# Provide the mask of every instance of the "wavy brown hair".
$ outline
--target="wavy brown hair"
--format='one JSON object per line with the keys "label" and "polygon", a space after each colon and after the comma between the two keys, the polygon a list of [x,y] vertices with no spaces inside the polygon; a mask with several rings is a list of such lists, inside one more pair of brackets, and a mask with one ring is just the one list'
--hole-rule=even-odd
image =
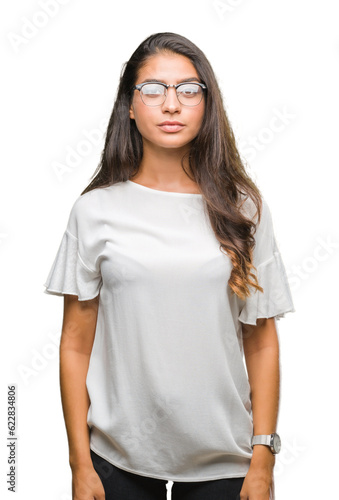
{"label": "wavy brown hair", "polygon": [[[122,68],[118,90],[106,132],[105,143],[100,162],[92,177],[91,182],[80,195],[96,188],[104,187],[130,179],[137,173],[143,154],[143,141],[134,121],[129,116],[129,110],[133,95],[132,87],[136,84],[139,71],[150,56],[160,53],[169,52],[186,56],[193,64],[201,80],[207,87],[205,94],[205,110],[202,124],[199,132],[192,142],[186,157],[193,179],[185,169],[183,156],[182,167],[185,172],[199,187],[204,199],[212,228],[220,244],[220,250],[229,256],[232,264],[232,269],[228,284],[232,291],[242,300],[250,295],[250,286],[262,292],[256,276],[256,270],[253,264],[254,233],[261,216],[261,192],[246,172],[236,145],[236,141],[223,104],[222,95],[212,68],[204,53],[193,43],[185,37],[174,33],[165,32],[151,35],[142,42]],[[242,206],[246,200],[253,202],[258,218],[257,222],[243,214]]]}

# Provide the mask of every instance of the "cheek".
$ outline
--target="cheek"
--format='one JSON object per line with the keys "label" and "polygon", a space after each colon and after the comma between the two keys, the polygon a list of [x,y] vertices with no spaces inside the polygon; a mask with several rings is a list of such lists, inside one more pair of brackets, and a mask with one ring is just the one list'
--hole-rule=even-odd
{"label": "cheek", "polygon": [[133,106],[134,110],[134,118],[136,125],[139,130],[140,131],[149,129],[154,121],[154,117],[151,108],[147,107],[144,105],[140,106],[140,103],[137,103]]}
{"label": "cheek", "polygon": [[154,127],[152,118],[148,116],[136,115],[135,118],[135,123],[138,130],[143,137],[147,138],[151,137],[152,133],[152,130],[154,133]]}
{"label": "cheek", "polygon": [[204,107],[200,110],[196,110],[195,114],[192,117],[192,121],[194,124],[194,128],[199,130],[201,127],[204,117]]}

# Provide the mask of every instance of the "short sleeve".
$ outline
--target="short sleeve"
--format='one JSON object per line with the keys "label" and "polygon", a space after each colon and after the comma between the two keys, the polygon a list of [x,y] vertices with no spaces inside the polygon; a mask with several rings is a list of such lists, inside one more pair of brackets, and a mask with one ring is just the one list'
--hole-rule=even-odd
{"label": "short sleeve", "polygon": [[79,205],[76,201],[72,208],[66,229],[62,237],[60,245],[47,278],[44,284],[45,288],[44,293],[63,296],[64,294],[77,295],[80,301],[89,300],[97,296],[100,290],[102,281],[99,269],[95,269],[95,265],[89,261],[89,252],[86,253],[86,226],[79,223],[78,219],[80,214]]}
{"label": "short sleeve", "polygon": [[243,323],[256,325],[257,318],[266,318],[275,317],[280,320],[288,312],[295,312],[292,295],[288,281],[286,270],[275,237],[271,213],[265,200],[263,199],[261,220],[254,236],[256,242],[253,255],[253,263],[256,268],[256,273],[259,285],[264,289],[263,293],[251,287],[251,295],[245,300],[238,319]]}

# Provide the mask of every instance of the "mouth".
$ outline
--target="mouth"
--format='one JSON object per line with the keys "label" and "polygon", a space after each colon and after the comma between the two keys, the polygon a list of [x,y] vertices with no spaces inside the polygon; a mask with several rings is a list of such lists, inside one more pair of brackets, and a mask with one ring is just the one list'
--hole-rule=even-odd
{"label": "mouth", "polygon": [[176,132],[181,130],[186,126],[182,123],[177,121],[165,121],[157,125],[162,130],[166,132]]}

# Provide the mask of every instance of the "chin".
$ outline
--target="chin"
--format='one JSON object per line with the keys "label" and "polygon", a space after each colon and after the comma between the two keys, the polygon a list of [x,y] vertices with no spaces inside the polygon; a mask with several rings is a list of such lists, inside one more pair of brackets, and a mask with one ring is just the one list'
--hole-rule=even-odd
{"label": "chin", "polygon": [[160,144],[160,143],[156,145],[159,147],[170,149],[179,149],[184,147],[188,145],[192,141],[188,141],[186,142],[174,142],[168,143],[170,142],[165,143],[165,142]]}
{"label": "chin", "polygon": [[163,148],[174,149],[179,149],[184,147],[191,143],[193,141],[194,137],[185,138],[185,139],[177,137],[176,138],[173,133],[172,137],[167,137],[163,138],[160,140],[148,140],[149,143],[154,146]]}

